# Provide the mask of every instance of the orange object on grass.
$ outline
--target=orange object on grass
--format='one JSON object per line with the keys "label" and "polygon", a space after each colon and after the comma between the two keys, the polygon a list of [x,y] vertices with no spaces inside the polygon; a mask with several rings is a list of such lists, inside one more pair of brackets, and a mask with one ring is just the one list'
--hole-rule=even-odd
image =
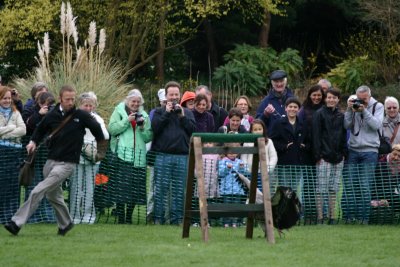
{"label": "orange object on grass", "polygon": [[109,179],[109,177],[108,176],[104,174],[98,173],[97,175],[96,173],[95,181],[95,185],[102,185],[108,183]]}

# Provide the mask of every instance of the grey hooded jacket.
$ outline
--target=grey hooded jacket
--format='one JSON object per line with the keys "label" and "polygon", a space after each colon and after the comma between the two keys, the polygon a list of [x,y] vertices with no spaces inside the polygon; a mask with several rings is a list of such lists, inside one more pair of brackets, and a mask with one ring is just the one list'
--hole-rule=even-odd
{"label": "grey hooded jacket", "polygon": [[346,129],[350,130],[350,136],[348,142],[348,149],[358,152],[377,152],[380,145],[378,130],[381,131],[384,114],[384,108],[382,104],[378,102],[375,107],[375,111],[373,115],[372,113],[374,104],[378,101],[371,96],[368,107],[361,112],[353,112],[352,108],[347,108],[344,118],[344,125]]}

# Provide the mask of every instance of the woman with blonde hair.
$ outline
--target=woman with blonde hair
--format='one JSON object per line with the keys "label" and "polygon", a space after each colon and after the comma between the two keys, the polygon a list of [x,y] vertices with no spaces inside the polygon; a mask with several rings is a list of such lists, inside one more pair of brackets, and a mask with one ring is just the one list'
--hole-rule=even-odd
{"label": "woman with blonde hair", "polygon": [[18,174],[19,166],[22,156],[22,146],[20,142],[22,136],[26,135],[26,128],[21,115],[13,103],[12,98],[12,92],[11,88],[4,86],[0,86],[0,154],[1,158],[0,163],[0,223],[6,223],[17,210],[19,205],[19,195]]}

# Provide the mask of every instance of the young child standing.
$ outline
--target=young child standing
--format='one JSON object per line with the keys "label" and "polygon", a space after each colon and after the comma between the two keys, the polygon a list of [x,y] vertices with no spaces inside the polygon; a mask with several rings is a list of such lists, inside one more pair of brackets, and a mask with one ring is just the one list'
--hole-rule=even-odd
{"label": "young child standing", "polygon": [[[243,184],[239,180],[235,172],[238,172],[246,176],[250,175],[249,174],[244,163],[239,157],[238,159],[238,154],[234,153],[228,153],[225,157],[220,160],[218,166],[218,173],[220,184],[219,192],[223,202],[226,203],[245,203],[246,197]],[[230,227],[228,226],[237,227],[241,222],[240,218],[223,218],[224,227]],[[230,143],[229,146],[235,147],[240,146],[240,143]]]}
{"label": "young child standing", "polygon": [[[259,119],[255,119],[250,125],[250,129],[251,133],[256,134],[260,134],[265,137],[265,143],[266,143],[265,147],[267,162],[267,166],[270,182],[270,184],[273,185],[272,180],[272,176],[278,160],[277,154],[272,140],[268,138],[267,133],[266,127],[263,121]],[[252,169],[253,154],[242,154],[241,158],[247,167],[247,169],[251,171]],[[262,192],[262,185],[261,181],[260,166],[258,169],[258,175],[257,186]],[[255,143],[244,143],[243,147],[244,146],[249,147],[253,147]],[[271,187],[271,191],[274,191],[272,186]]]}
{"label": "young child standing", "polygon": [[[205,193],[207,198],[214,198],[219,197],[218,180],[218,174],[217,172],[219,155],[215,154],[206,154],[204,155],[203,156],[203,164],[205,188]],[[206,143],[205,142],[204,147],[212,147],[215,145],[212,143]]]}

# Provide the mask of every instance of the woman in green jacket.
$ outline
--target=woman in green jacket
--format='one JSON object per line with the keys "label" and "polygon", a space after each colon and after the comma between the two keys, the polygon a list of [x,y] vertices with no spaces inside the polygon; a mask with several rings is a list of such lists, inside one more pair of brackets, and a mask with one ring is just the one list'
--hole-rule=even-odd
{"label": "woman in green jacket", "polygon": [[150,120],[148,115],[143,109],[144,100],[141,93],[138,89],[133,89],[128,94],[124,101],[118,104],[115,108],[111,116],[108,129],[111,136],[111,150],[118,156],[115,176],[110,178],[110,185],[112,192],[112,196],[117,208],[118,223],[132,223],[132,214],[136,204],[146,204],[146,144],[152,140],[152,133]]}

